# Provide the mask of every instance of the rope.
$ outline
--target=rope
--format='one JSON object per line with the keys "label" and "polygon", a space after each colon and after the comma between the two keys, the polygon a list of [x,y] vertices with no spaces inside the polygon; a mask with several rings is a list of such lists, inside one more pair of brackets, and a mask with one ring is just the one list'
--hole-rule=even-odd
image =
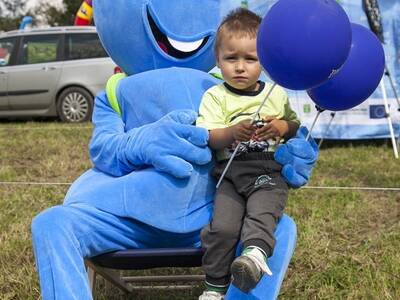
{"label": "rope", "polygon": [[16,185],[23,186],[30,185],[43,186],[47,185],[62,186],[69,186],[73,183],[54,182],[0,182],[0,185]]}
{"label": "rope", "polygon": [[331,186],[333,187],[325,186],[305,186],[301,188],[304,189],[317,189],[344,190],[361,190],[380,191],[400,191],[400,188],[392,187],[386,187],[388,188],[382,187],[349,187]]}
{"label": "rope", "polygon": [[7,130],[43,130],[41,131],[48,130],[57,130],[72,129],[76,130],[77,129],[91,129],[93,128],[89,126],[85,126],[83,127],[79,126],[73,127],[75,126],[53,127],[13,127],[9,126],[1,127],[0,125],[0,129]]}
{"label": "rope", "polygon": [[[305,186],[300,189],[300,190],[311,189],[316,189],[320,190],[324,189],[331,190],[357,190],[380,191],[400,191],[400,187],[360,187],[326,186]],[[72,184],[73,183],[65,182],[20,182],[7,181],[3,182],[0,182],[0,185],[15,185],[24,186],[28,185],[37,186],[68,186]]]}

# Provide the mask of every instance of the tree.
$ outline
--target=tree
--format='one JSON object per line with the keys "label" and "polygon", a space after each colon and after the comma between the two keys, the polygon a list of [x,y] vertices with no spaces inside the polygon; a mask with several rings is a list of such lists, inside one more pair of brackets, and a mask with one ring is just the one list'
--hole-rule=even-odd
{"label": "tree", "polygon": [[63,0],[63,8],[59,8],[43,1],[40,5],[33,10],[33,14],[38,19],[40,18],[42,22],[47,24],[51,26],[62,26],[73,25],[76,14],[79,8],[83,1],[84,0]]}
{"label": "tree", "polygon": [[26,4],[24,0],[2,0],[0,4],[0,31],[7,31],[20,28],[18,27],[24,15],[25,9]]}

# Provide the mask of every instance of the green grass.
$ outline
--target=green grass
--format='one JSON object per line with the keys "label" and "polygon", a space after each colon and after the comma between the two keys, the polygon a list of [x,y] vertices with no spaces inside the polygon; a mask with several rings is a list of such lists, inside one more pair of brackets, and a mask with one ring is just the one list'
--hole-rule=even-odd
{"label": "green grass", "polygon": [[[280,299],[400,299],[400,193],[393,191],[325,190],[301,189],[291,191],[289,202],[286,212],[295,219],[298,229],[298,239],[297,246],[281,291]],[[57,123],[4,123],[0,124],[0,182],[71,182],[91,165],[88,158],[87,145],[91,135],[89,124],[73,126]],[[40,295],[30,240],[30,224],[32,217],[47,207],[61,203],[68,186],[52,186],[6,185],[0,184],[0,299],[39,299]],[[326,142],[321,150],[319,161],[314,171],[310,186],[353,186],[400,187],[400,161],[395,159],[389,142]],[[197,299],[202,287],[186,291],[141,291],[129,296],[124,295],[114,288],[105,285],[104,280],[97,280],[96,299]],[[177,271],[163,269],[138,273],[173,272]],[[201,269],[195,269],[191,272],[201,273]]]}

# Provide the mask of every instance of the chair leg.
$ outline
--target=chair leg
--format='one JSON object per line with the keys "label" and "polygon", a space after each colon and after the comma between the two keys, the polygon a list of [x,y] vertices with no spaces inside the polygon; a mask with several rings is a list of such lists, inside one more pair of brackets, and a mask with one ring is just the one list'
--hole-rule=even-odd
{"label": "chair leg", "polygon": [[105,268],[100,267],[95,265],[91,262],[86,260],[86,264],[88,268],[88,270],[92,269],[95,273],[100,275],[105,279],[113,284],[124,292],[127,293],[131,293],[133,289],[132,289],[131,285],[122,280],[119,273],[113,270]]}

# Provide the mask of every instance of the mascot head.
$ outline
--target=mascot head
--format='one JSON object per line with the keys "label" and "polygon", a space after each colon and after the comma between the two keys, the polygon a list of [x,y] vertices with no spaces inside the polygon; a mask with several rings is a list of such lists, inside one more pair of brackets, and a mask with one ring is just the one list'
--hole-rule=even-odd
{"label": "mascot head", "polygon": [[94,0],[94,7],[95,22],[100,38],[108,53],[119,66],[129,75],[149,70],[174,66],[181,67],[189,67],[207,71],[214,66],[213,50],[212,46],[216,29],[220,21],[220,7],[222,0],[98,0]]}
{"label": "mascot head", "polygon": [[234,0],[93,0],[95,23],[101,40],[107,52],[118,65],[129,75],[159,68],[178,67],[187,67],[205,71],[208,71],[214,67],[215,63],[213,51],[213,44],[216,30],[222,18],[229,10],[239,6],[248,1]]}

